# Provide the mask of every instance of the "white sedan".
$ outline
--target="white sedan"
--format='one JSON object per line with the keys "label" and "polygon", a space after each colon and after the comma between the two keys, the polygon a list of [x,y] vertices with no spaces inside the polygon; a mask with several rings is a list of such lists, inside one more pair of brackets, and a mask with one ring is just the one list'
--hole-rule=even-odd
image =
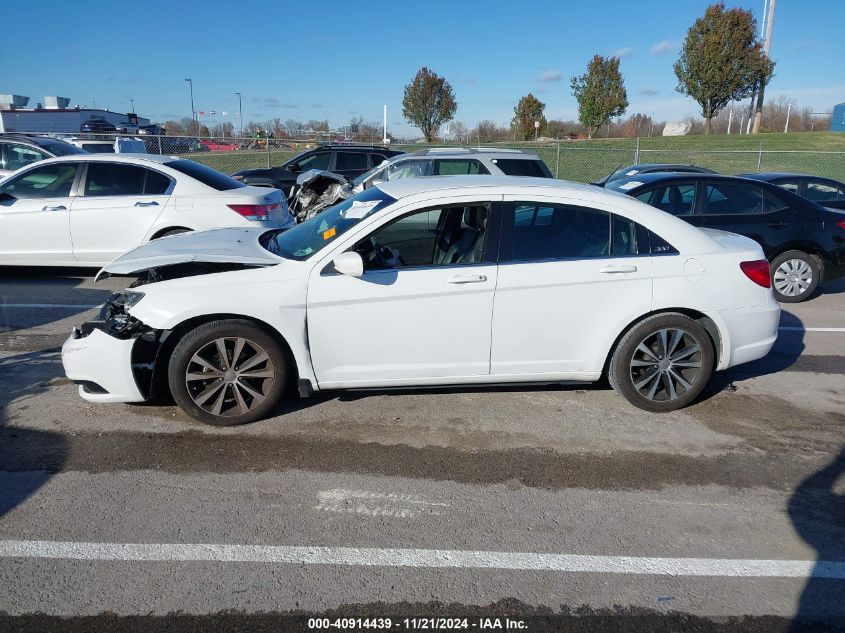
{"label": "white sedan", "polygon": [[[80,384],[80,396],[93,402],[137,402],[169,392],[190,416],[215,426],[244,423],[272,413],[290,383],[296,382],[301,396],[328,389],[596,381],[606,372],[612,385],[634,405],[652,411],[670,411],[689,404],[698,396],[713,372],[765,356],[776,339],[780,311],[771,291],[768,264],[757,242],[731,233],[701,229],[631,198],[591,186],[546,179],[485,176],[395,180],[369,189],[289,230],[225,229],[176,237],[142,246],[106,267],[102,274],[150,274],[159,281],[126,290],[106,306],[103,320],[78,327],[63,346],[62,357],[67,376]],[[228,270],[209,274],[166,274],[181,263],[221,262],[220,253],[227,254]]]}
{"label": "white sedan", "polygon": [[293,226],[294,221],[280,192],[256,187],[248,187],[230,177],[192,161],[173,157],[125,154],[119,155],[80,154],[48,159],[17,171],[0,182],[0,265],[55,266],[101,266],[127,251],[156,238],[180,233],[221,227],[254,226],[279,229]]}

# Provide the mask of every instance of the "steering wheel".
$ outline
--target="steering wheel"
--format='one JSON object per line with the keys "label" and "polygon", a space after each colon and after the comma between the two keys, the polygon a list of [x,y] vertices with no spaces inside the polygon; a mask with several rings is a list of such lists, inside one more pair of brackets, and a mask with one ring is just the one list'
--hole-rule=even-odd
{"label": "steering wheel", "polygon": [[387,269],[395,267],[397,263],[404,266],[405,264],[399,252],[387,246],[380,245],[372,236],[360,243],[360,247],[358,250],[365,262],[366,267],[377,269]]}

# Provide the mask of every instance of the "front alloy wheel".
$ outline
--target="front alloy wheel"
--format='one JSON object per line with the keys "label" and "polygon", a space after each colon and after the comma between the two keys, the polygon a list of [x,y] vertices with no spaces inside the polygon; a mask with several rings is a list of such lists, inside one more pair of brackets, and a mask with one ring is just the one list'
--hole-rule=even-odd
{"label": "front alloy wheel", "polygon": [[286,360],[279,344],[262,329],[249,321],[232,319],[204,324],[189,332],[179,341],[171,357],[169,368],[169,382],[174,398],[181,408],[197,420],[213,425],[228,426],[254,421],[268,414],[275,406],[283,393],[286,375]]}
{"label": "front alloy wheel", "polygon": [[608,375],[611,385],[632,404],[647,411],[661,412],[672,411],[688,405],[700,394],[709,379],[715,364],[715,356],[712,342],[706,330],[694,320],[680,313],[666,313],[647,317],[628,331],[619,342],[611,358]]}

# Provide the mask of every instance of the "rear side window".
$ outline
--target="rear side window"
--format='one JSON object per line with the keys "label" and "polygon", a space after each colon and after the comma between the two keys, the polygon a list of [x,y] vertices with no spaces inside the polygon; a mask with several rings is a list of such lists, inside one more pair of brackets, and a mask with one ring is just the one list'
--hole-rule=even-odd
{"label": "rear side window", "polygon": [[462,175],[489,174],[488,170],[476,160],[459,159],[455,160],[438,160],[438,175]]}
{"label": "rear side window", "polygon": [[832,183],[819,181],[807,181],[805,197],[813,201],[818,202],[833,201],[845,199],[845,187],[836,186]]}
{"label": "rear side window", "polygon": [[513,245],[513,261],[603,257],[608,255],[610,244],[610,222],[608,213],[584,207],[550,205],[522,202],[514,203]]}
{"label": "rear side window", "polygon": [[[638,239],[642,232],[636,222],[619,216],[613,215],[611,221],[611,255],[616,256],[628,256],[640,254],[641,247]],[[645,243],[643,253],[646,254],[649,252],[649,247]]]}
{"label": "rear side window", "polygon": [[367,155],[363,152],[337,152],[336,165],[335,169],[339,171],[350,170],[367,170]]}
{"label": "rear side window", "polygon": [[706,185],[704,213],[708,215],[754,215],[766,212],[762,188],[750,185],[742,185],[731,183],[719,183]]}
{"label": "rear side window", "polygon": [[788,180],[780,180],[774,183],[781,188],[794,194],[798,194],[799,190],[799,183],[798,179],[790,179]]}
{"label": "rear side window", "polygon": [[91,162],[88,166],[84,195],[89,197],[108,196],[133,196],[143,195],[146,170],[136,166],[123,164]]}
{"label": "rear side window", "polygon": [[244,187],[246,185],[222,173],[193,161],[182,159],[177,160],[166,163],[167,166],[196,180],[218,191],[224,191]]}
{"label": "rear side window", "polygon": [[165,194],[170,186],[171,180],[167,176],[151,170],[146,170],[146,177],[144,191],[145,195],[161,195]]}
{"label": "rear side window", "polygon": [[492,162],[498,166],[504,174],[515,176],[548,177],[547,174],[538,161],[534,160],[518,159],[493,159]]}
{"label": "rear side window", "polygon": [[695,183],[674,183],[669,185],[662,186],[637,194],[636,198],[661,210],[676,216],[692,216],[695,208],[695,197],[696,187]]}

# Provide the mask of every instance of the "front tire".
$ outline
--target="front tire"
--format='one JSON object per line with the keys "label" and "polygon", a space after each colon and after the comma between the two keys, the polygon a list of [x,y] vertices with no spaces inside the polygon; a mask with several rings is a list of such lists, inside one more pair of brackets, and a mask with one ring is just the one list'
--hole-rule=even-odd
{"label": "front tire", "polygon": [[242,319],[228,319],[206,323],[190,331],[178,342],[171,356],[168,369],[169,385],[175,401],[191,417],[201,422],[216,426],[232,426],[252,422],[268,415],[277,405],[284,393],[287,371],[287,360],[281,347],[270,335],[251,321]]}
{"label": "front tire", "polygon": [[715,356],[713,345],[707,331],[692,319],[680,313],[664,313],[645,318],[633,327],[622,337],[613,353],[608,372],[608,378],[613,388],[636,407],[653,412],[669,412],[685,407],[695,400],[706,385],[714,368]]}
{"label": "front tire", "polygon": [[783,303],[794,303],[801,302],[811,297],[820,282],[821,267],[816,257],[797,250],[792,250],[783,253],[774,258],[771,263],[772,279],[772,288],[777,300]]}

